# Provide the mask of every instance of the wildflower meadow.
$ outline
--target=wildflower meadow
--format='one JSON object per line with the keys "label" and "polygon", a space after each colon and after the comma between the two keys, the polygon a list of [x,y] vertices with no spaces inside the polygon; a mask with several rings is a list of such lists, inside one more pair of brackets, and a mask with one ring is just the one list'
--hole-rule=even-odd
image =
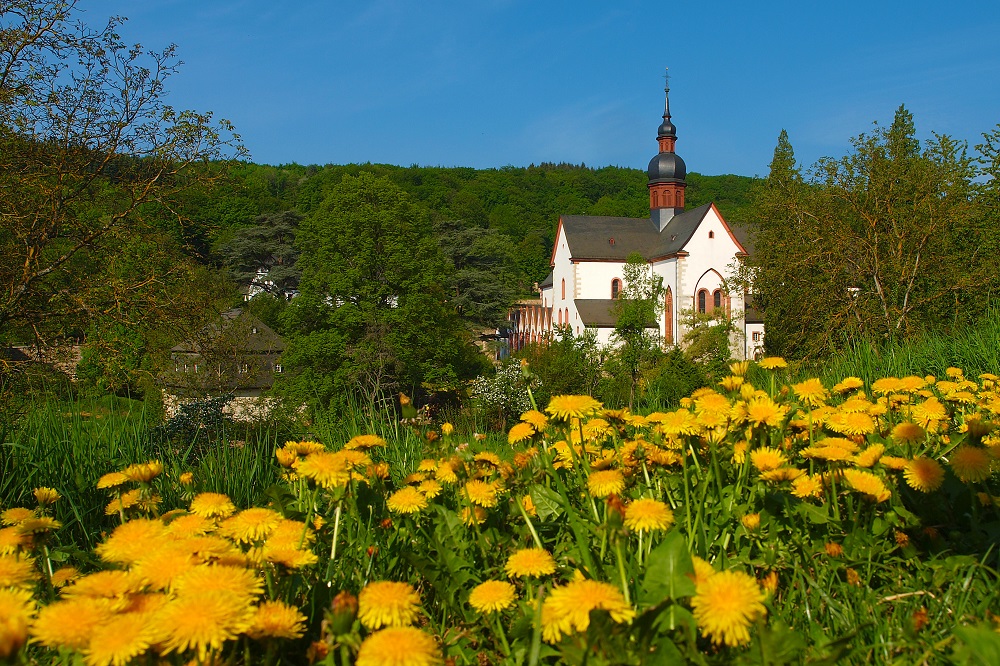
{"label": "wildflower meadow", "polygon": [[641,414],[609,409],[589,396],[561,395],[529,407],[506,432],[465,433],[448,423],[404,425],[419,450],[400,448],[397,428],[333,441],[288,441],[268,454],[275,482],[242,507],[230,495],[213,491],[204,467],[185,469],[156,460],[135,460],[104,472],[94,485],[103,495],[101,532],[90,545],[74,542],[57,517],[66,514],[67,489],[38,487],[29,505],[2,507],[0,535],[0,662],[18,664],[295,664],[428,666],[432,664],[834,664],[1000,664],[1000,554],[1000,431],[1000,378],[990,373],[968,378],[956,367],[941,377],[845,378],[833,385],[789,379],[783,360],[771,357],[755,365],[737,362],[714,388],[698,389],[675,410]]}

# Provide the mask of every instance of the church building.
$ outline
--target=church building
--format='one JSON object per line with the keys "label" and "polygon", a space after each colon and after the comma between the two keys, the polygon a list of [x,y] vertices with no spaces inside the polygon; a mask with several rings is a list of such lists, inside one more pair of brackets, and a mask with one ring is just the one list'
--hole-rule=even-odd
{"label": "church building", "polygon": [[748,256],[749,243],[745,229],[727,222],[713,202],[689,210],[685,210],[686,164],[674,151],[678,133],[671,120],[668,86],[665,90],[665,108],[657,134],[658,152],[648,164],[649,218],[566,215],[560,217],[551,256],[552,273],[538,286],[539,299],[522,303],[512,314],[511,348],[514,352],[529,343],[542,342],[555,334],[555,328],[568,326],[577,336],[587,329],[595,329],[599,343],[610,344],[615,324],[614,303],[623,285],[623,270],[627,257],[636,251],[649,263],[652,273],[662,278],[665,295],[657,326],[664,345],[681,344],[685,335],[685,312],[709,313],[723,308],[742,332],[732,340],[733,357],[753,358],[763,347],[763,322],[756,312],[747,306],[745,294],[729,286],[738,263]]}

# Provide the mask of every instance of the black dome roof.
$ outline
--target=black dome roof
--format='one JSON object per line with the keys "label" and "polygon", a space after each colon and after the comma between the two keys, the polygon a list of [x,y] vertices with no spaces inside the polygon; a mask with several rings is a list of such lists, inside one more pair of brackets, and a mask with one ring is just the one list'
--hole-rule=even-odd
{"label": "black dome roof", "polygon": [[663,121],[658,129],[658,138],[676,138],[676,128],[671,121],[669,117],[664,117]]}
{"label": "black dome roof", "polygon": [[684,181],[686,177],[686,166],[683,160],[673,152],[666,152],[658,154],[651,159],[648,166],[647,172],[650,183],[661,182],[675,182]]}

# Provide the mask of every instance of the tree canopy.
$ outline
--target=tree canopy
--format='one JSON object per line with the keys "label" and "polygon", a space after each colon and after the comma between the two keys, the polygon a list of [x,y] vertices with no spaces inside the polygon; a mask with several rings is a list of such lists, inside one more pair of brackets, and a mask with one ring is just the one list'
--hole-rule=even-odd
{"label": "tree canopy", "polygon": [[969,155],[965,144],[937,133],[922,145],[916,138],[912,114],[901,105],[889,127],[878,126],[852,140],[852,151],[840,159],[822,159],[803,177],[786,133],[780,135],[768,177],[756,194],[753,220],[755,252],[749,263],[756,306],[764,313],[767,351],[793,357],[826,355],[852,336],[868,336],[880,339],[902,339],[926,330],[958,325],[976,319],[1000,284],[994,253],[998,240],[995,209],[985,196],[996,188],[995,180],[982,184],[989,158],[989,136],[978,161]]}

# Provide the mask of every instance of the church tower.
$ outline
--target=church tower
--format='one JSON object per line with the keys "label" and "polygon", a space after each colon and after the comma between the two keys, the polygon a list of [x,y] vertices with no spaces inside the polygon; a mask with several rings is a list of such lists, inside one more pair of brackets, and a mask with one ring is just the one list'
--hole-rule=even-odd
{"label": "church tower", "polygon": [[686,166],[683,160],[674,152],[676,140],[676,128],[672,122],[669,107],[669,84],[665,88],[665,108],[657,137],[659,152],[649,163],[647,172],[650,199],[651,221],[658,231],[663,231],[670,219],[684,210],[684,195],[686,184]]}

